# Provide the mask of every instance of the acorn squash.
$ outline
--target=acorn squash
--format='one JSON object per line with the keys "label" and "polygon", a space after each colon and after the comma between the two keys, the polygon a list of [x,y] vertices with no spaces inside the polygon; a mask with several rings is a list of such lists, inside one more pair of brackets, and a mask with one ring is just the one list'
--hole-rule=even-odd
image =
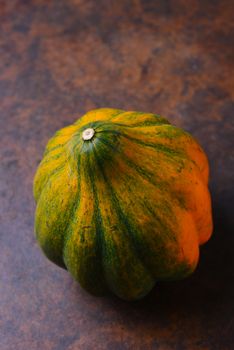
{"label": "acorn squash", "polygon": [[131,300],[142,298],[151,290],[157,281],[182,279],[192,273],[197,265],[199,257],[199,246],[208,240],[212,232],[211,202],[208,187],[208,162],[204,151],[190,134],[170,124],[165,118],[154,114],[138,112],[128,112],[114,109],[104,108],[90,111],[73,124],[58,131],[48,143],[45,152],[34,179],[34,196],[37,204],[35,216],[35,233],[40,246],[47,257],[56,264],[68,270],[84,289],[96,295],[102,295],[109,289],[122,299]]}

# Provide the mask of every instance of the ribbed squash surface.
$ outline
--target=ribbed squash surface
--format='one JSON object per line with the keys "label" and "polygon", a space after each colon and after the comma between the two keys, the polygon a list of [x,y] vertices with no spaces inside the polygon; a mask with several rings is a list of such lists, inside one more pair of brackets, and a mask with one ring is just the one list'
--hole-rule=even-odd
{"label": "ribbed squash surface", "polygon": [[[128,300],[138,299],[146,295],[158,280],[174,280],[183,278],[193,272],[197,264],[199,256],[199,245],[207,241],[212,231],[211,203],[208,188],[208,162],[205,154],[193,137],[183,130],[172,125],[163,117],[153,114],[118,110],[105,108],[90,111],[74,124],[59,130],[48,143],[34,180],[34,194],[37,204],[35,218],[35,230],[37,239],[46,256],[56,264],[67,269],[83,288],[94,294],[100,295],[109,289],[121,298]],[[95,133],[90,139],[84,140],[84,131],[91,128]]]}

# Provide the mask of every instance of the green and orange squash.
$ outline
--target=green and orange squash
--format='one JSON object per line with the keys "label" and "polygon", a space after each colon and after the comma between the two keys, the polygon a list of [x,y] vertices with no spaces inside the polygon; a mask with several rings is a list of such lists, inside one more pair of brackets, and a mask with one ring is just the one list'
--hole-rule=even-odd
{"label": "green and orange squash", "polygon": [[34,179],[34,196],[37,204],[35,218],[35,231],[38,242],[47,257],[56,264],[68,270],[84,289],[96,295],[102,295],[109,289],[121,298],[128,300],[138,299],[146,295],[153,287],[157,281],[182,279],[192,273],[197,265],[199,257],[199,246],[208,240],[212,232],[211,202],[208,187],[208,162],[205,153],[192,136],[181,129],[170,124],[165,118],[154,114],[138,112],[128,112],[114,109],[104,108],[90,111],[72,125],[58,131],[48,143],[45,152]]}

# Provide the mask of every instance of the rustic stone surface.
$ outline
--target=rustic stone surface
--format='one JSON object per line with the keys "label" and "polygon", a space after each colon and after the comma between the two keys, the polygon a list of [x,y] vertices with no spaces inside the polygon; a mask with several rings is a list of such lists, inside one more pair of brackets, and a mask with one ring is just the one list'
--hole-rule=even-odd
{"label": "rustic stone surface", "polygon": [[[234,277],[233,162],[234,158],[233,131],[233,78],[230,74],[234,59],[233,55],[234,37],[232,29],[233,2],[228,0],[155,0],[108,1],[82,0],[10,0],[0,0],[0,133],[1,147],[0,218],[1,222],[0,289],[0,346],[2,350],[49,349],[57,350],[94,349],[193,349],[233,349],[234,339]],[[171,121],[193,133],[207,152],[211,166],[211,188],[213,203],[215,230],[211,241],[201,249],[201,259],[197,270],[192,277],[180,282],[159,284],[145,300],[132,303],[123,302],[114,297],[98,298],[89,295],[76,284],[67,273],[46,260],[36,245],[33,233],[33,218],[35,206],[32,196],[32,179],[46,143],[56,130],[72,122],[86,111],[101,106],[159,113],[168,117]]]}

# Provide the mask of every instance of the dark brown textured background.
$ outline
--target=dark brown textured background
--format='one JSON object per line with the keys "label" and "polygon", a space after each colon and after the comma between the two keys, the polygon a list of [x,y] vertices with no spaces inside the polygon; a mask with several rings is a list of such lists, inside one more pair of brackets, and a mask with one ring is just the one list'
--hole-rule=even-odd
{"label": "dark brown textured background", "polygon": [[[51,349],[56,350],[95,349],[158,349],[162,350],[175,349],[208,349],[217,350],[234,349],[234,255],[233,170],[234,151],[233,78],[232,74],[234,38],[232,30],[234,1],[225,0],[146,0],[119,1],[105,0],[46,0],[0,0],[0,87],[1,193],[0,312],[0,350]],[[208,154],[211,166],[211,179],[210,186],[212,194],[215,230],[212,238],[206,246],[202,247],[200,263],[196,272],[191,278],[180,282],[159,284],[146,299],[133,303],[123,302],[114,297],[96,298],[81,290],[68,274],[45,259],[36,245],[33,233],[33,218],[35,206],[32,196],[32,179],[46,143],[56,130],[72,122],[86,111],[98,107],[110,107],[159,113],[166,116],[173,122],[191,132],[196,136]]]}

